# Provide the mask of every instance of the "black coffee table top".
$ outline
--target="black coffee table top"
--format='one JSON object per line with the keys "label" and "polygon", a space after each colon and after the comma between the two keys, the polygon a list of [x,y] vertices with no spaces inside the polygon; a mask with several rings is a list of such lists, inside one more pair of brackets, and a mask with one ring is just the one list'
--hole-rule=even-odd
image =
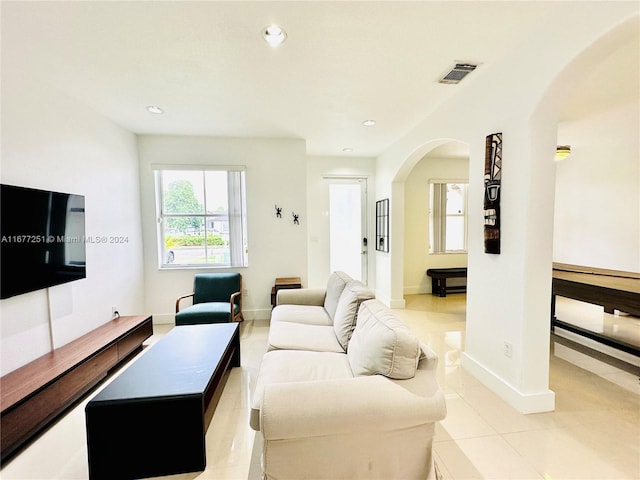
{"label": "black coffee table top", "polygon": [[230,342],[239,327],[239,323],[221,323],[178,326],[169,331],[163,338],[141,355],[109,385],[92,399],[90,403],[128,401],[140,398],[198,395],[203,393],[212,377],[212,371],[219,367],[220,361],[227,349],[232,347]]}

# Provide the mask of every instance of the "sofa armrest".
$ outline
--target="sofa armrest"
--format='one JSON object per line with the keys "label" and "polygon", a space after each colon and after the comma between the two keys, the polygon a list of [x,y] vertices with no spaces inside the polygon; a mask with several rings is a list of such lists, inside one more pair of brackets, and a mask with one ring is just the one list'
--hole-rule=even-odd
{"label": "sofa armrest", "polygon": [[276,301],[276,305],[286,304],[322,306],[325,300],[326,290],[321,288],[316,289],[306,288],[299,289],[281,289],[277,292]]}
{"label": "sofa armrest", "polygon": [[391,431],[434,422],[443,419],[447,413],[443,394],[436,384],[430,396],[419,396],[408,391],[401,386],[379,375],[346,379],[274,384],[265,387],[260,413],[260,427],[265,440],[286,439],[333,435],[351,434],[355,431],[368,431],[372,432]]}

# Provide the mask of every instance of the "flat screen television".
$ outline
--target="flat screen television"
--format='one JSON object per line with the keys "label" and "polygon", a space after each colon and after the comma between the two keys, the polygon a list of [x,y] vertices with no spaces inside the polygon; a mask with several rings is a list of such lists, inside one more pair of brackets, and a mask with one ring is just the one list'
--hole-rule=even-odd
{"label": "flat screen television", "polygon": [[29,292],[81,279],[86,277],[85,223],[85,196],[2,184],[0,188],[0,298],[4,299]]}

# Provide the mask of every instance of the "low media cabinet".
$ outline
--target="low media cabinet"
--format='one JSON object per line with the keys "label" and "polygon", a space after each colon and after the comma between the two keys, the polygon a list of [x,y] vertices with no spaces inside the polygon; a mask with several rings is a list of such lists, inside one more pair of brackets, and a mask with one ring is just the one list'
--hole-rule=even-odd
{"label": "low media cabinet", "polygon": [[124,316],[114,319],[71,342],[46,354],[0,378],[0,399],[1,459],[3,464],[31,439],[70,407],[92,388],[108,376],[109,372],[143,347],[142,343],[153,334],[152,316]]}

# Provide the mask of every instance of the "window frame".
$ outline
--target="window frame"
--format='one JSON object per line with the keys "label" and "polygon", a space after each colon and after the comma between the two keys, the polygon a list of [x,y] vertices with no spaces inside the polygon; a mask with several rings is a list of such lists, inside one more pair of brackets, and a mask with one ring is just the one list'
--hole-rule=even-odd
{"label": "window frame", "polygon": [[[456,254],[468,254],[468,190],[469,184],[467,179],[454,178],[454,179],[447,178],[445,179],[429,179],[428,211],[429,233],[429,244],[428,251],[429,255]],[[464,217],[463,225],[464,231],[463,248],[454,250],[446,248],[446,225],[448,217]],[[446,210],[447,184],[458,184],[465,185],[464,192],[464,210],[462,214],[448,214]],[[436,185],[442,185],[445,187],[436,187]],[[439,198],[436,197],[439,191]]]}
{"label": "window frame", "polygon": [[[246,195],[246,167],[236,165],[232,166],[224,165],[165,165],[153,164],[152,168],[154,175],[156,210],[157,261],[159,270],[202,269],[235,268],[248,267],[247,214]],[[223,217],[227,220],[229,233],[229,263],[202,263],[176,264],[167,261],[167,255],[168,251],[165,246],[165,235],[164,226],[167,218],[186,217],[198,217],[203,219],[205,238],[207,233],[207,222]],[[164,213],[163,208],[164,204],[163,175],[164,171],[183,172],[194,172],[201,173],[204,181],[204,174],[209,171],[222,171],[227,173],[227,215],[222,216],[217,212],[207,212],[206,197],[206,186],[204,192],[204,211],[200,213]],[[208,255],[205,255],[205,262],[208,260]]]}

